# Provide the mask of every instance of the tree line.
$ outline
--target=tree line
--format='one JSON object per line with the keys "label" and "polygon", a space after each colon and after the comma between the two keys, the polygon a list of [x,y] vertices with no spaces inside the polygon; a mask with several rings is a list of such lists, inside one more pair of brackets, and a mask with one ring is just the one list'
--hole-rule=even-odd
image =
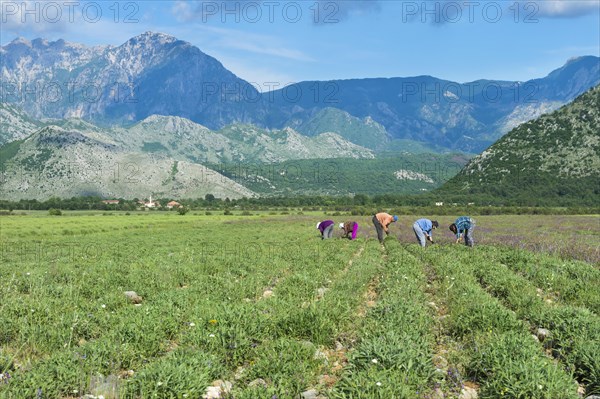
{"label": "tree line", "polygon": [[[357,194],[350,196],[307,196],[244,198],[234,199],[218,198],[209,193],[202,198],[187,199],[159,198],[153,199],[162,205],[151,210],[157,211],[168,211],[166,204],[174,199],[187,210],[232,211],[289,211],[290,207],[298,211],[319,211],[342,212],[355,215],[368,215],[383,209],[393,209],[398,214],[425,213],[439,215],[463,213],[472,215],[499,214],[555,214],[560,213],[583,214],[600,214],[600,207],[596,204],[580,203],[573,202],[568,204],[554,203],[537,203],[520,199],[504,199],[498,196],[483,195],[479,196],[439,195],[433,194],[405,195],[384,194],[378,195]],[[54,197],[41,201],[34,199],[22,199],[18,201],[0,200],[0,210],[6,214],[13,211],[46,210],[55,209],[64,210],[133,211],[145,208],[138,198],[129,199],[117,198],[118,203],[105,203],[103,198],[95,196],[63,198]]]}

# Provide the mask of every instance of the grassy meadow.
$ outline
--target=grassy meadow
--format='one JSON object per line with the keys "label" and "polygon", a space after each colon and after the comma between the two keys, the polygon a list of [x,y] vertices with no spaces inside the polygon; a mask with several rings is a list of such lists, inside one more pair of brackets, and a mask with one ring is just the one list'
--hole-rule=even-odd
{"label": "grassy meadow", "polygon": [[[457,398],[475,390],[480,398],[569,399],[600,392],[600,216],[479,216],[475,233],[476,248],[456,245],[447,227],[456,217],[439,216],[441,229],[434,232],[435,245],[418,248],[411,226],[416,217],[400,217],[383,247],[378,243],[369,217],[329,216],[318,213],[252,216],[193,213],[182,216],[172,212],[67,212],[62,216],[35,213],[0,217],[0,398],[232,398],[239,399],[354,398]],[[343,239],[321,240],[314,224],[326,217],[335,221],[358,220],[360,227],[357,241]],[[133,303],[124,292],[134,291],[143,298]]]}

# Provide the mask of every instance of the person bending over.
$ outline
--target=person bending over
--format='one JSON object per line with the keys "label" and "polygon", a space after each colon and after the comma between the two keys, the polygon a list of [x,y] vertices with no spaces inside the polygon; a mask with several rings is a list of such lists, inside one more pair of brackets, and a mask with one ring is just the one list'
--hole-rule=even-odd
{"label": "person bending over", "polygon": [[339,224],[339,228],[343,230],[342,238],[347,238],[351,240],[355,240],[357,235],[358,227],[358,223],[354,221],[347,221],[349,222],[341,223]]}
{"label": "person bending over", "polygon": [[396,222],[399,218],[395,215],[391,215],[385,212],[381,212],[373,216],[372,220],[377,232],[378,240],[382,245],[384,241],[383,233],[385,232],[386,235],[389,235],[389,226],[392,222]]}
{"label": "person bending over", "polygon": [[470,217],[466,216],[461,216],[453,223],[448,227],[456,236],[456,243],[459,243],[462,236],[464,236],[464,241],[466,246],[473,247],[474,243],[473,238],[473,232],[475,225],[475,220]]}
{"label": "person bending over", "polygon": [[317,222],[316,228],[320,231],[321,235],[321,239],[328,239],[332,238],[333,234],[334,222],[331,220],[325,220],[318,223]]}
{"label": "person bending over", "polygon": [[426,246],[426,240],[431,242],[433,245],[432,230],[438,228],[439,224],[436,220],[432,221],[428,219],[423,218],[416,221],[413,225],[413,230],[418,241],[422,248]]}

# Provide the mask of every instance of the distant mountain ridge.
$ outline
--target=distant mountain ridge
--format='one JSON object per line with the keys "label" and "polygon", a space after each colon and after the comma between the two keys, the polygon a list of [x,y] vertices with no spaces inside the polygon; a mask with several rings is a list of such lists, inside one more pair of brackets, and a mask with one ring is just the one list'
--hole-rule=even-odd
{"label": "distant mountain ridge", "polygon": [[12,105],[10,103],[0,102],[0,146],[5,143],[25,138],[43,125],[42,123],[29,117],[28,115],[19,108]]}
{"label": "distant mountain ridge", "polygon": [[137,152],[153,153],[195,163],[252,162],[277,162],[298,159],[339,158],[375,158],[372,150],[354,144],[333,133],[326,133],[311,137],[304,136],[290,128],[278,130],[264,130],[251,125],[236,124],[214,131],[184,118],[169,116],[153,115],[129,127],[101,128],[78,119],[71,119],[58,123],[64,128],[73,128],[88,132],[99,132],[127,150]]}
{"label": "distant mountain ridge", "polygon": [[[63,41],[49,42],[42,39],[32,40],[18,39],[0,48],[0,75],[7,84],[1,100],[17,105],[34,118],[81,118],[101,125],[133,124],[155,114],[184,117],[215,131],[233,124],[252,124],[264,129],[282,129],[289,127],[308,135],[328,131],[349,138],[346,128],[354,129],[332,113],[334,108],[362,121],[369,120],[381,126],[354,132],[350,141],[376,150],[375,144],[387,139],[412,140],[428,145],[469,152],[480,152],[512,128],[519,124],[564,105],[586,90],[600,83],[600,58],[590,56],[573,59],[546,77],[525,82],[479,81],[461,84],[427,76],[403,78],[375,78],[296,83],[292,87],[261,94],[250,84],[227,70],[221,63],[190,44],[165,34],[146,32],[129,40],[120,46],[99,46],[91,48]],[[22,93],[33,85],[37,87],[37,102]]]}
{"label": "distant mountain ridge", "polygon": [[486,195],[503,198],[512,202],[534,203],[597,204],[600,197],[600,84],[578,97],[571,103],[551,113],[525,123],[514,129],[481,154],[470,161],[467,166],[441,188],[440,192],[450,194],[475,195]]}
{"label": "distant mountain ridge", "polygon": [[[261,195],[347,195],[355,193],[415,193],[432,190],[442,184],[466,163],[469,157],[461,154],[410,154],[397,152],[375,155],[375,151],[354,144],[335,133],[327,132],[307,137],[290,128],[267,130],[250,125],[236,124],[214,131],[181,117],[153,115],[132,126],[108,128],[97,126],[81,119],[70,119],[45,123],[28,137],[0,146],[0,199],[46,199],[50,197],[92,196],[126,198],[166,195],[174,198],[199,197],[211,194],[221,198]],[[351,122],[356,130],[378,128],[370,120],[362,121],[335,110],[335,115]]]}
{"label": "distant mountain ridge", "polygon": [[[24,140],[14,142],[0,149],[5,152],[0,163],[0,184],[3,199],[17,200],[25,198],[43,200],[53,197],[96,196],[107,198],[145,198],[150,195],[157,196],[163,195],[173,197],[202,197],[209,193],[222,198],[228,197],[234,198],[255,196],[252,191],[212,170],[200,165],[159,156],[124,150],[111,140],[98,134],[63,129],[57,126],[48,126],[36,132]],[[7,157],[7,147],[13,147]]]}
{"label": "distant mountain ridge", "polygon": [[362,120],[336,108],[323,108],[305,123],[299,123],[298,130],[302,133],[308,136],[313,136],[328,132],[334,132],[338,133],[351,142],[375,150],[384,151],[391,140],[385,128],[368,116]]}
{"label": "distant mountain ridge", "polygon": [[[351,143],[335,133],[325,133],[312,137],[303,136],[290,128],[269,131],[251,126],[233,125],[215,132],[193,122],[179,117],[153,115],[130,127],[102,128],[80,119],[56,121],[46,126],[32,122],[31,127],[43,126],[25,138],[0,146],[0,199],[10,199],[85,196],[118,197],[128,198],[164,195],[176,197],[201,197],[209,193],[222,198],[229,197],[254,196],[255,192],[204,165],[211,164],[219,165],[241,163],[247,166],[292,160],[323,158],[371,159],[375,157],[371,150]],[[4,107],[8,112],[15,113],[16,126],[25,126],[28,120],[19,120],[24,116],[10,107]]]}
{"label": "distant mountain ridge", "polygon": [[[482,151],[515,126],[558,108],[600,82],[600,57],[587,56],[571,60],[563,67],[554,71],[544,78],[521,82],[482,80],[461,84],[428,76],[404,78],[377,78],[342,80],[325,82],[302,82],[298,84],[300,92],[311,93],[311,86],[320,85],[322,91],[328,84],[331,93],[335,93],[333,104],[324,93],[316,104],[310,96],[305,96],[298,103],[290,104],[280,100],[278,111],[284,115],[281,120],[291,119],[302,121],[310,120],[313,114],[324,107],[334,107],[345,111],[358,118],[370,117],[385,127],[392,139],[406,139],[442,145],[448,148],[469,152],[478,152]],[[272,98],[281,99],[284,95],[275,93]]]}

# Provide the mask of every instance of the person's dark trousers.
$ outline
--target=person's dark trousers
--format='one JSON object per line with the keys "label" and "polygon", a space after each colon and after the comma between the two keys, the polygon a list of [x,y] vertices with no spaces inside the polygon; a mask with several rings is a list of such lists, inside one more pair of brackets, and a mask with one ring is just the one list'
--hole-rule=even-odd
{"label": "person's dark trousers", "polygon": [[466,230],[464,240],[465,238],[465,245],[471,247],[475,246],[474,245],[473,236],[473,227],[470,227],[472,228]]}
{"label": "person's dark trousers", "polygon": [[377,216],[373,216],[372,220],[377,232],[378,239],[380,243],[383,243],[384,241],[384,232],[383,227],[379,221],[376,217]]}

